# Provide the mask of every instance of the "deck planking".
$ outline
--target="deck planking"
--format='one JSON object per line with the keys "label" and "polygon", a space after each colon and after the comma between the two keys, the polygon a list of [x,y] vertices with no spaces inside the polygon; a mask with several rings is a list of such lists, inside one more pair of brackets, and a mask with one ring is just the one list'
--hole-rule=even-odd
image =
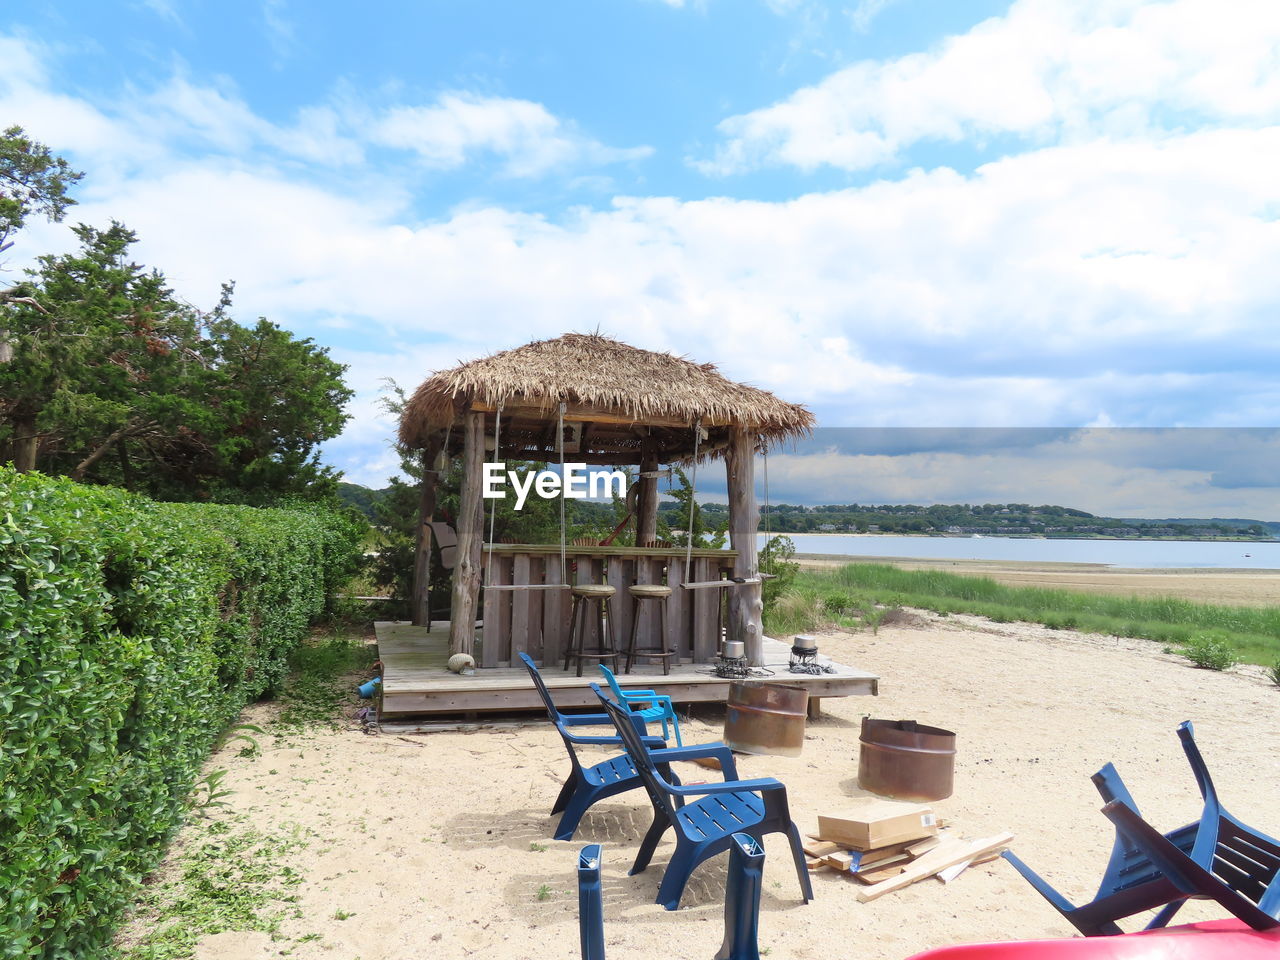
{"label": "deck planking", "polygon": [[[399,622],[380,622],[375,625],[379,655],[383,665],[382,717],[419,714],[527,710],[540,709],[542,705],[524,667],[505,664],[479,669],[474,676],[461,676],[447,671],[449,622],[436,622],[430,630]],[[731,681],[714,676],[707,665],[685,661],[672,666],[670,675],[663,675],[659,665],[637,665],[634,674],[617,674],[621,686],[651,689],[680,703],[725,702]],[[878,694],[878,676],[818,656],[820,662],[830,664],[836,672],[815,676],[791,674],[787,669],[790,645],[767,637],[764,641],[765,666],[775,673],[771,680],[807,687],[811,699]],[[599,679],[598,671],[585,668],[583,678],[561,670],[558,662],[541,665],[543,677],[560,707],[592,706],[597,704],[588,684]]]}

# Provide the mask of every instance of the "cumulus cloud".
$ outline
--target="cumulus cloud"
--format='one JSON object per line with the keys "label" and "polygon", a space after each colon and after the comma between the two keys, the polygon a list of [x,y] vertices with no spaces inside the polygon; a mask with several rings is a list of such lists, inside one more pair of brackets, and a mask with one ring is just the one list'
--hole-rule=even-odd
{"label": "cumulus cloud", "polygon": [[[723,120],[719,129],[724,138],[713,158],[697,163],[707,173],[729,174],[762,166],[787,165],[810,171],[825,166],[857,171],[894,161],[915,143],[1013,137],[1033,144],[1168,133],[1207,122],[1257,127],[1280,119],[1280,86],[1275,69],[1275,48],[1280,39],[1280,6],[1267,0],[1242,0],[1228,9],[1213,0],[1112,0],[1100,4],[1058,0],[1017,0],[1006,15],[982,22],[963,35],[949,37],[934,49],[887,60],[855,62],[776,104]],[[871,16],[884,4],[869,0],[857,9]]]}
{"label": "cumulus cloud", "polygon": [[597,165],[643,158],[653,152],[647,147],[624,149],[609,148],[575,131],[572,126],[550,113],[543,105],[526,100],[454,92],[443,94],[428,106],[396,106],[374,121],[369,136],[375,143],[414,151],[429,168],[456,169],[479,154],[492,154],[504,160],[507,174],[518,177],[538,176],[578,164]]}
{"label": "cumulus cloud", "polygon": [[[47,53],[31,41],[0,37],[0,111],[89,171],[71,218],[100,224],[114,216],[140,232],[139,260],[160,267],[186,297],[210,303],[223,279],[235,278],[242,315],[265,315],[296,332],[347,348],[358,416],[333,453],[354,470],[384,470],[389,425],[374,406],[380,378],[390,373],[411,387],[434,370],[539,337],[597,328],[635,344],[717,362],[725,374],[811,405],[825,424],[970,426],[1092,423],[1238,425],[1275,423],[1280,407],[1274,264],[1280,260],[1280,128],[1262,125],[1170,133],[1150,142],[1101,138],[1042,146],[963,174],[946,168],[784,201],[619,197],[608,207],[572,209],[555,218],[479,204],[426,220],[411,204],[402,177],[385,177],[378,150],[411,150],[438,169],[488,156],[513,176],[549,175],[550,163],[587,163],[600,146],[533,101],[451,93],[429,103],[370,106],[356,123],[347,97],[305,108],[284,124],[261,118],[231,90],[178,75],[135,98],[135,107],[65,93],[46,67]],[[66,232],[36,224],[21,241],[24,250],[66,249]],[[1249,474],[1223,466],[1221,481],[1245,488]]]}

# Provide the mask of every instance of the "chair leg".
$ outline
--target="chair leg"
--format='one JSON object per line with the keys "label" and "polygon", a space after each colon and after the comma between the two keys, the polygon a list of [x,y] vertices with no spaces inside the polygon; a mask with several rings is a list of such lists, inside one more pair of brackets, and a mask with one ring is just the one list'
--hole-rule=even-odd
{"label": "chair leg", "polygon": [[625,656],[624,672],[630,674],[634,664],[636,643],[639,629],[641,606],[638,598],[632,597],[632,626]]}
{"label": "chair leg", "polygon": [[811,879],[804,854],[800,835],[794,821],[788,823],[787,834],[802,893],[806,903],[810,902],[813,898]]}
{"label": "chair leg", "polygon": [[[661,619],[659,635],[661,639],[663,653],[674,653],[669,644],[667,597],[660,597],[659,614]],[[664,676],[670,674],[670,662],[673,657],[663,656],[662,661]],[[677,725],[677,739],[679,744],[678,723]]]}
{"label": "chair leg", "polygon": [[671,825],[664,815],[655,810],[654,819],[641,844],[629,875],[636,875],[646,869],[662,836]]}
{"label": "chair leg", "polygon": [[691,844],[678,844],[677,848],[669,862],[660,885],[656,901],[666,909],[673,911],[677,909],[691,873],[701,861],[698,858],[699,849]]}
{"label": "chair leg", "polygon": [[563,786],[551,811],[552,815],[558,813],[564,809],[573,793],[576,786],[576,778],[573,771],[571,771]]}
{"label": "chair leg", "polygon": [[582,598],[576,596],[572,599],[570,621],[570,632],[566,649],[563,670],[567,672],[576,649],[580,653],[581,647],[581,631],[579,627],[579,616],[581,612]]}
{"label": "chair leg", "polygon": [[558,840],[571,840],[581,819],[589,808],[594,797],[593,791],[576,791],[569,801],[555,831],[554,838]]}

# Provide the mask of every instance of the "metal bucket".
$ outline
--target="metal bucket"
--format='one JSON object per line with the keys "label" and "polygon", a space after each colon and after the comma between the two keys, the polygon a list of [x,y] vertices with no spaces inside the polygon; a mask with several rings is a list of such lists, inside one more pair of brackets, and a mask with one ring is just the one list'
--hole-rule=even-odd
{"label": "metal bucket", "polygon": [[916,801],[942,800],[953,793],[955,736],[953,732],[908,720],[896,721],[863,718],[857,781],[862,789],[887,797]]}
{"label": "metal bucket", "polygon": [[803,747],[808,698],[806,688],[781,684],[735,681],[730,685],[723,741],[733,750],[750,754],[800,756]]}

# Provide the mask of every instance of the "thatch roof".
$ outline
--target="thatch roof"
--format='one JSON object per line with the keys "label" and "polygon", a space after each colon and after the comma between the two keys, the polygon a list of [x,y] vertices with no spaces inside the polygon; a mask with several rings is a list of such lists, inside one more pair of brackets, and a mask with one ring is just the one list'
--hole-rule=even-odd
{"label": "thatch roof", "polygon": [[656,424],[668,429],[701,421],[705,428],[744,427],[762,436],[766,442],[801,436],[811,430],[816,420],[805,407],[781,400],[767,391],[725,379],[712,364],[698,364],[673,354],[643,350],[600,335],[570,333],[554,339],[534,342],[438,372],[420,385],[406,405],[400,424],[400,442],[411,448],[424,447],[427,437],[458,424],[465,409],[479,406],[490,411],[504,404],[504,436],[508,417],[554,421],[561,401],[571,406],[571,419],[590,421],[592,413],[624,419],[638,426]]}

